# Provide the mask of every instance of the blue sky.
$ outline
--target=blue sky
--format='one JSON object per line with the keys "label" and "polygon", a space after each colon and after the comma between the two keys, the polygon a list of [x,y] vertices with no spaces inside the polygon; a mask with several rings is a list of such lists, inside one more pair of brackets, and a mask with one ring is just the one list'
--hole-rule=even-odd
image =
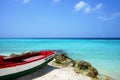
{"label": "blue sky", "polygon": [[118,0],[0,0],[0,38],[49,38],[53,37],[58,38],[62,37],[67,38],[71,37],[76,38],[90,38],[94,37],[95,38],[97,37],[102,38],[106,38],[111,37],[120,38],[120,4],[119,6],[120,1]]}

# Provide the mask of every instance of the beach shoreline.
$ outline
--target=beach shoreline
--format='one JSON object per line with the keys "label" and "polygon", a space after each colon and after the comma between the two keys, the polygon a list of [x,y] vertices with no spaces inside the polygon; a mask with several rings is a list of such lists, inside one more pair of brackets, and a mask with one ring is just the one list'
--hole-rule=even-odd
{"label": "beach shoreline", "polygon": [[52,60],[52,61],[47,64],[47,65],[40,69],[32,73],[21,77],[14,80],[116,80],[118,79],[113,79],[106,75],[100,74],[98,79],[94,78],[92,78],[83,74],[78,74],[80,73],[75,72],[74,68],[69,66],[66,67],[56,66],[52,64],[54,60]]}
{"label": "beach shoreline", "polygon": [[71,67],[57,67],[52,65],[52,60],[51,62],[47,64],[47,65],[40,69],[35,72],[32,73],[16,79],[14,80],[93,80],[89,77],[81,74],[76,73]]}

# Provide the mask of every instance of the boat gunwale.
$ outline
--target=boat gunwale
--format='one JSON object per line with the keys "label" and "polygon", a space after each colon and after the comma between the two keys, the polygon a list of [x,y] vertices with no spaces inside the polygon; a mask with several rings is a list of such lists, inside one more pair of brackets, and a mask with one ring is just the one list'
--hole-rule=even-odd
{"label": "boat gunwale", "polygon": [[[44,57],[41,57],[37,59],[29,61],[25,61],[23,60],[20,62],[11,64],[0,66],[0,69],[7,68],[14,67],[27,64],[33,62],[40,60],[41,60],[48,57],[49,56],[55,54],[51,52],[51,53],[45,55],[43,54],[39,54],[39,56],[43,55],[42,56],[44,55]],[[35,57],[33,56],[29,58]],[[27,59],[27,58],[26,57],[26,59]]]}

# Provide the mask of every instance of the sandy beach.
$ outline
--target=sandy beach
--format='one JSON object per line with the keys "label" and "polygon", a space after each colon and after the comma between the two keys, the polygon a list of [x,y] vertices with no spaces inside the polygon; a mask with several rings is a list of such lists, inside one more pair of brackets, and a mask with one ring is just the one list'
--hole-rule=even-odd
{"label": "sandy beach", "polygon": [[31,74],[21,77],[15,80],[92,80],[92,79],[86,76],[79,74],[75,73],[73,69],[69,67],[66,68],[56,67],[52,65],[51,66],[51,61],[49,64],[35,72]]}

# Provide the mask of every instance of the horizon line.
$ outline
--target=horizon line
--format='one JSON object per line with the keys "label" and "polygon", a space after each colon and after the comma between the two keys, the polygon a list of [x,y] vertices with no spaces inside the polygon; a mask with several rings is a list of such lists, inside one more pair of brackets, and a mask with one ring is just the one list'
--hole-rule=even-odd
{"label": "horizon line", "polygon": [[120,39],[119,37],[56,37],[58,38],[54,37],[44,37],[38,38],[40,37],[36,38],[38,37],[32,37],[34,38],[30,37],[26,38],[23,37],[19,37],[15,38],[17,37],[13,37],[9,38],[11,37],[7,38],[8,37],[4,38],[0,38],[1,39]]}

